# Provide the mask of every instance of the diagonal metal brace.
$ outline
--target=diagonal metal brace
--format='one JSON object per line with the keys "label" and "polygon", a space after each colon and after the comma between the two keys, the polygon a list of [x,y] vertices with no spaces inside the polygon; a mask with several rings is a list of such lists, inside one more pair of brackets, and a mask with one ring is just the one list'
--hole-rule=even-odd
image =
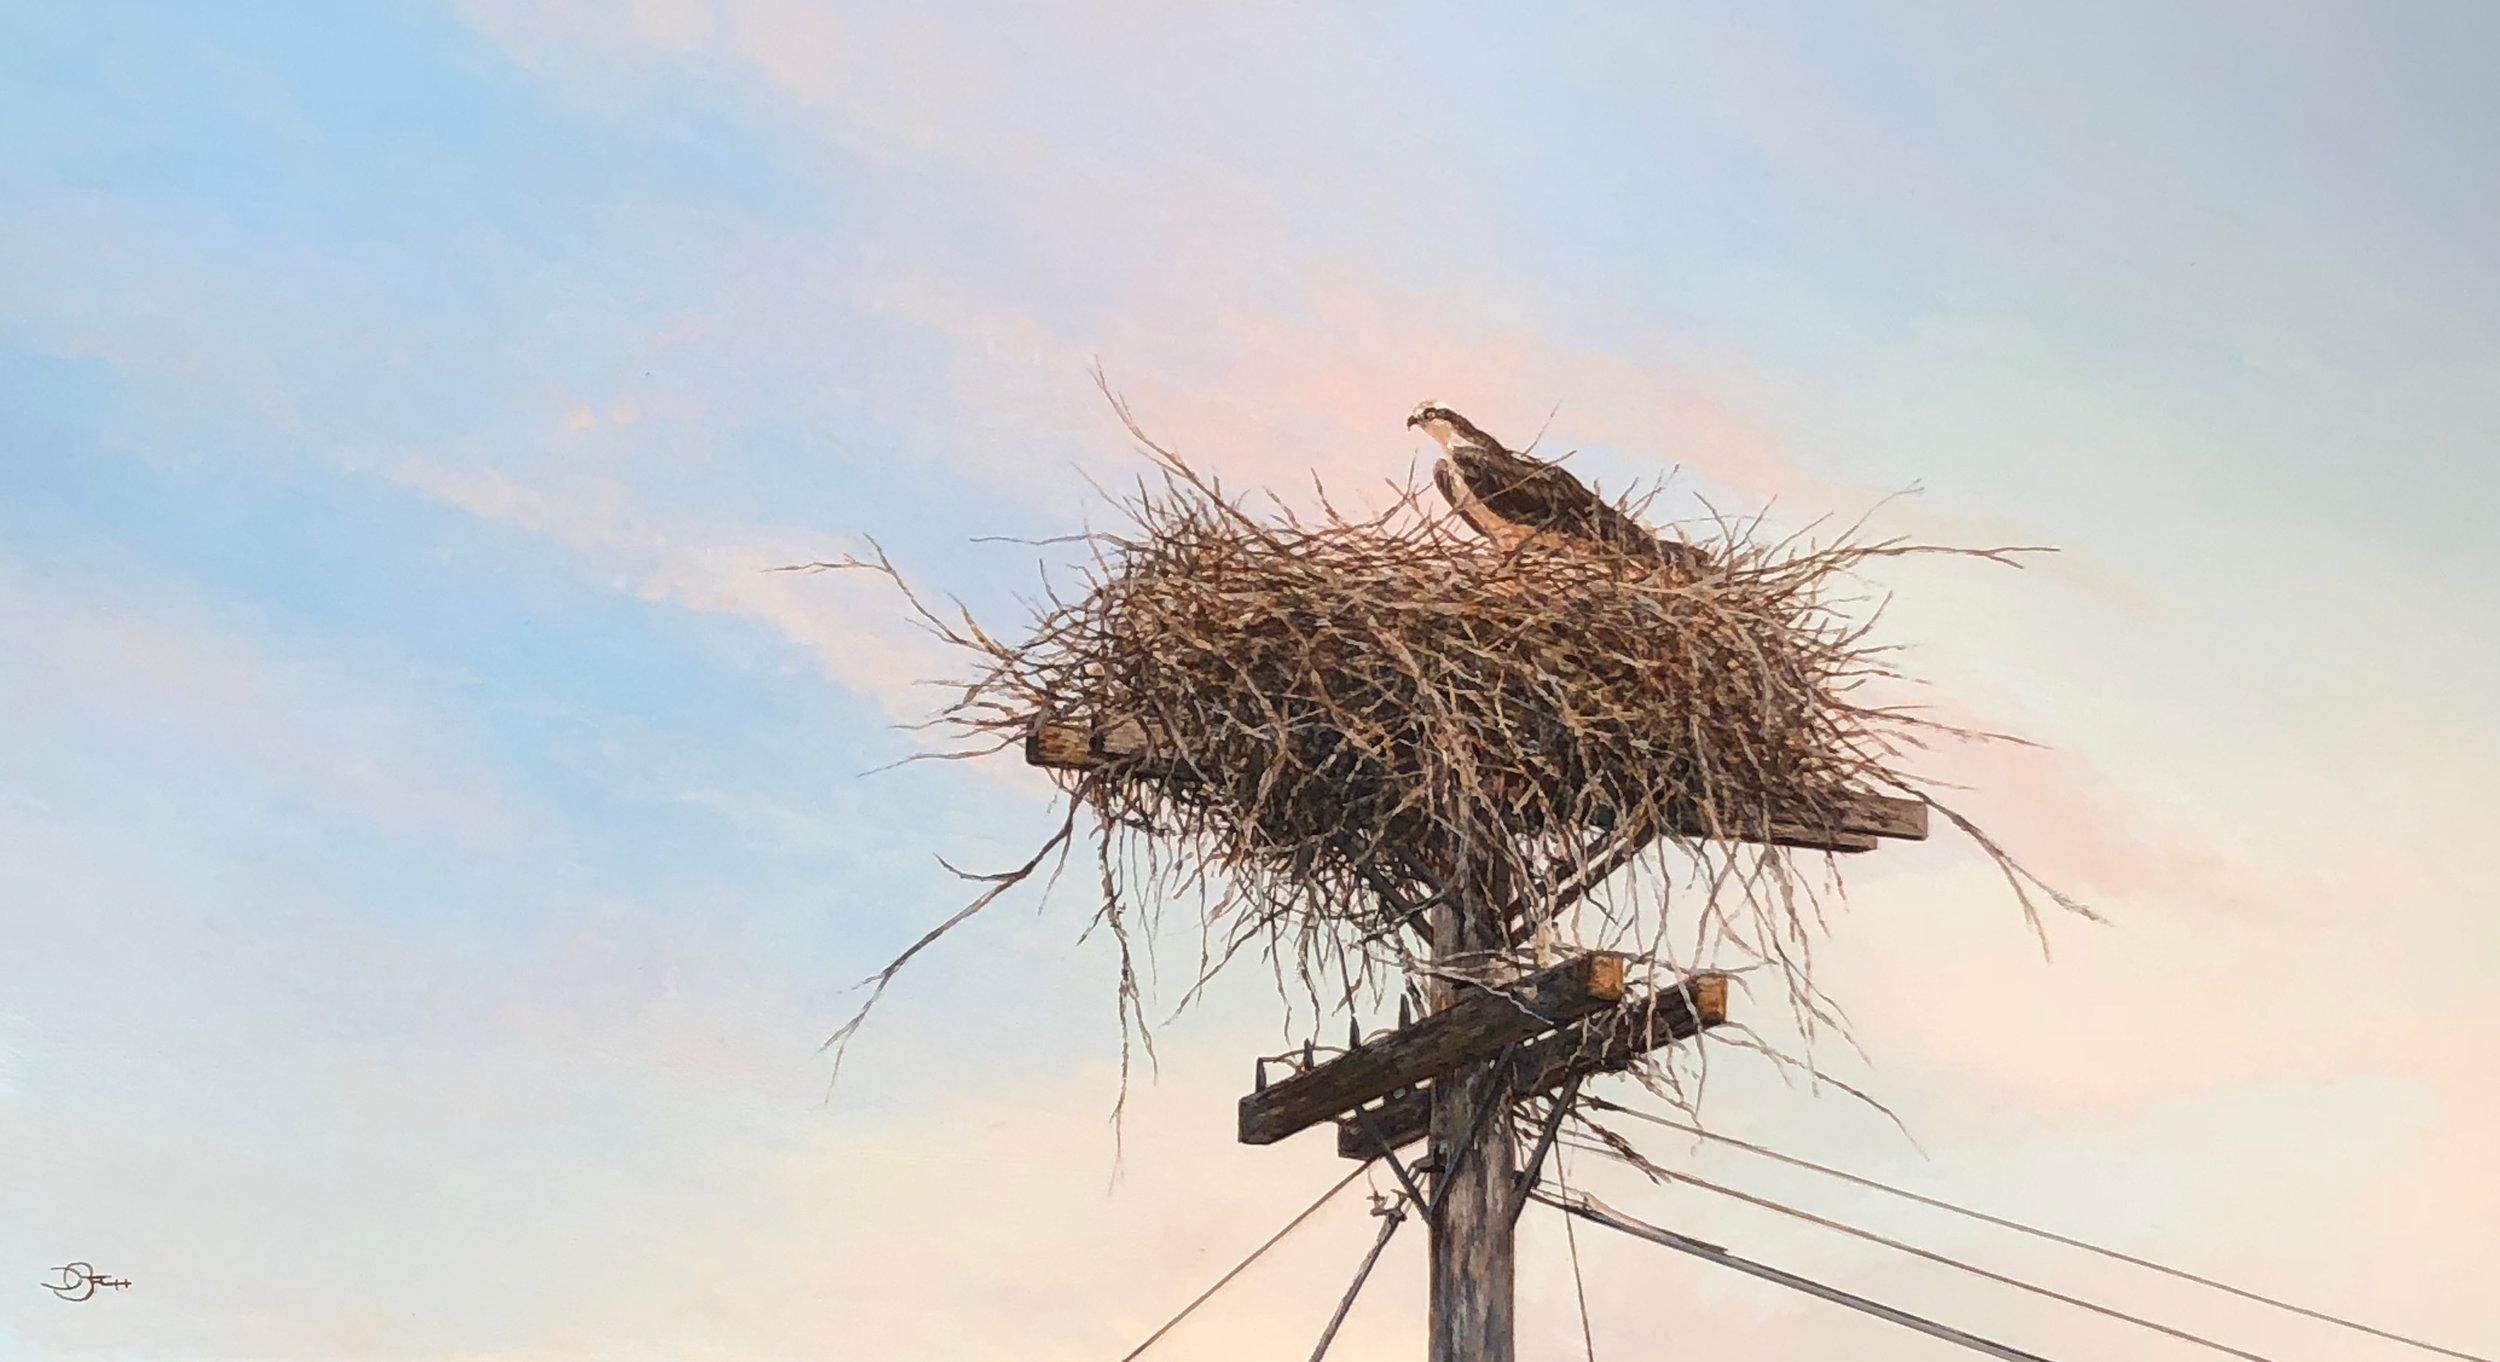
{"label": "diagonal metal brace", "polygon": [[1558,1094],[1541,1130],[1540,1137],[1515,1184],[1509,1215],[1515,1225],[1541,1175],[1541,1165],[1551,1150],[1562,1124],[1576,1098],[1585,1075],[1574,1073]]}
{"label": "diagonal metal brace", "polygon": [[1383,1141],[1371,1127],[1371,1117],[1368,1111],[1358,1108],[1353,1114],[1353,1118],[1366,1136],[1374,1141],[1380,1157],[1385,1158],[1412,1203],[1419,1208],[1428,1208],[1433,1204],[1421,1191],[1418,1183],[1393,1148]]}

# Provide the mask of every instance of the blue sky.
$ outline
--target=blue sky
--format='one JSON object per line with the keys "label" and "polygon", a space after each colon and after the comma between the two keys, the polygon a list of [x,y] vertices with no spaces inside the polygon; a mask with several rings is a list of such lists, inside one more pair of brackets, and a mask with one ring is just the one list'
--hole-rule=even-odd
{"label": "blue sky", "polygon": [[[1523,436],[1543,422],[1610,486],[1681,467],[1665,506],[1774,504],[1788,523],[1889,504],[1889,529],[2066,550],[2023,575],[1904,565],[1890,625],[1951,709],[2047,740],[2046,754],[1940,754],[1982,815],[2119,925],[2063,931],[2046,967],[1968,849],[1941,842],[1870,861],[1827,958],[1925,1159],[1860,1111],[1733,1070],[1719,1089],[1729,1127],[2489,1345],[2464,1268],[2500,1222],[2482,1153],[2500,1133],[2479,794],[2500,755],[2500,555],[2488,530],[2500,429],[2500,121],[2486,72],[2500,25],[2485,6],[1832,6],[1623,9],[1008,7],[943,17],[769,0],[480,0],[345,7],[9,6],[0,20],[0,678],[0,1257],[94,1259],[142,1285],[85,1311],[0,1299],[0,1355],[445,1358],[1105,1355],[1329,1177],[1325,1150],[1231,1146],[1229,1098],[1276,1021],[1247,983],[1172,1028],[1113,1177],[1111,976],[1080,886],[990,914],[896,986],[828,1105],[821,1041],[857,979],[962,897],[934,860],[1007,865],[1046,827],[1045,787],[1023,770],[889,763],[948,663],[871,582],[765,571],[882,542],[921,582],[1012,621],[1038,555],[974,536],[1057,534],[1100,512],[1086,484],[1139,471],[1086,375],[1098,360],[1154,429],[1241,484],[1374,484],[1418,457],[1402,414],[1432,396]],[[1194,1339],[1202,1357],[1286,1348],[1366,1229],[1356,1216]],[[1795,1303],[1682,1273],[1672,1301],[1735,1342],[1918,1352]],[[1831,1270],[2044,1344],[2065,1321],[1866,1259]],[[1349,1356],[1412,1350],[1411,1262],[1358,1319]],[[1829,1247],[1685,1199],[1648,1206],[1805,1264]],[[1631,1340],[1655,1263],[1596,1264]],[[1538,1338],[1576,1337],[1550,1272],[1524,1284]],[[2366,1024],[2320,1023],[2316,996],[2366,998]]]}

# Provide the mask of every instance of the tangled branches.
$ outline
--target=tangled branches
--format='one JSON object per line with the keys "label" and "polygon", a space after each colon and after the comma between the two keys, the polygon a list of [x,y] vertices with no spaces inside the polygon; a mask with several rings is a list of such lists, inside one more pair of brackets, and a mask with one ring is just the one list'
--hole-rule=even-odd
{"label": "tangled branches", "polygon": [[[1123,504],[1124,527],[1084,537],[1091,554],[1077,589],[1046,598],[1021,636],[1007,641],[912,598],[924,622],[976,660],[976,674],[939,720],[976,751],[1020,746],[1037,723],[1073,719],[1124,735],[1101,759],[1056,774],[1075,812],[1087,814],[1102,881],[1101,922],[1122,942],[1124,1015],[1143,1020],[1130,942],[1182,907],[1202,944],[1189,998],[1228,962],[1251,953],[1324,1014],[1433,979],[1501,977],[1561,946],[1622,949],[1652,963],[1770,966],[1809,1026],[1833,1019],[1810,977],[1811,946],[1840,880],[1830,857],[1756,839],[1776,824],[1831,842],[1852,798],[1876,793],[1923,802],[1970,834],[2003,870],[2027,914],[2038,892],[2069,908],[1920,783],[1905,763],[1944,727],[1880,695],[1897,675],[1853,578],[1871,559],[1940,551],[2005,561],[2008,550],[1942,550],[1840,534],[1835,543],[1763,538],[1758,523],[1713,521],[1699,569],[1670,569],[1566,542],[1499,550],[1471,537],[1409,487],[1379,514],[1251,512],[1172,453],[1147,443],[1161,473]],[[1464,923],[1465,953],[1429,941],[1429,910],[1446,904]]]}

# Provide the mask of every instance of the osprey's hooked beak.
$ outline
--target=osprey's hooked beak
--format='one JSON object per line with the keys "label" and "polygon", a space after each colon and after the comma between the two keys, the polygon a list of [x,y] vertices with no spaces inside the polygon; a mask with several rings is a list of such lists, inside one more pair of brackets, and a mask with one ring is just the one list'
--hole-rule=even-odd
{"label": "osprey's hooked beak", "polygon": [[1420,415],[1410,415],[1405,424],[1408,428],[1414,428],[1422,425],[1422,419]]}

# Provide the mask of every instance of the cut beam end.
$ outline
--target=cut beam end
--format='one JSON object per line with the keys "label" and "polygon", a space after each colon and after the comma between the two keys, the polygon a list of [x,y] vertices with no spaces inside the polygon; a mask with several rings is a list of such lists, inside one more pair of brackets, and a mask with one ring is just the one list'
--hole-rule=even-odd
{"label": "cut beam end", "polygon": [[1042,768],[1082,770],[1095,764],[1091,724],[1087,722],[1045,718],[1035,721],[1027,733],[1025,747],[1028,764]]}

